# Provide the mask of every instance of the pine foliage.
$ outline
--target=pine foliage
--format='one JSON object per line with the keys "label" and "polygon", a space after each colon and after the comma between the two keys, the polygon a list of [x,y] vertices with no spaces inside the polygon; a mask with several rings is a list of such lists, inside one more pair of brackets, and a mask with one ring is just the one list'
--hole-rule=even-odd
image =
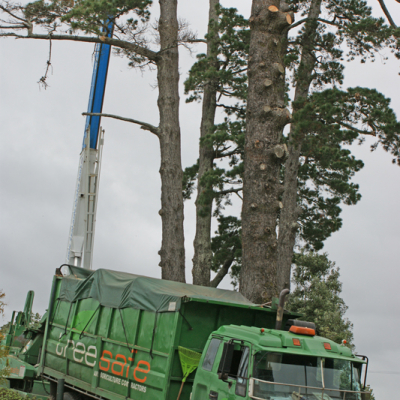
{"label": "pine foliage", "polygon": [[152,2],[151,0],[90,0],[66,1],[54,0],[48,1],[40,0],[28,4],[23,10],[25,16],[30,23],[42,26],[54,31],[63,26],[63,24],[68,24],[70,34],[78,31],[88,34],[104,35],[109,33],[109,21],[116,21],[121,17],[134,11],[138,18],[129,18],[126,22],[126,27],[131,31],[137,28],[139,22],[146,22],[150,15],[148,9]]}
{"label": "pine foliage", "polygon": [[293,279],[294,289],[290,295],[286,306],[289,310],[303,314],[302,319],[316,324],[319,335],[332,340],[337,343],[341,344],[342,340],[346,340],[348,345],[352,348],[353,334],[352,332],[353,324],[344,316],[348,308],[341,296],[342,284],[339,280],[340,275],[339,270],[335,263],[329,260],[326,253],[322,254],[303,251],[295,255],[295,265],[293,273]]}
{"label": "pine foliage", "polygon": [[215,236],[212,238],[211,247],[214,255],[211,270],[217,273],[222,269],[230,270],[230,275],[232,279],[232,285],[236,288],[238,285],[238,280],[241,264],[242,247],[241,240],[241,221],[237,218],[233,216],[229,216],[225,217],[221,215],[218,218],[218,229]]}
{"label": "pine foliage", "polygon": [[[4,388],[0,388],[0,399],[5,400],[22,400],[27,397],[23,397],[16,391]],[[35,398],[36,397],[31,398],[34,400]]]}

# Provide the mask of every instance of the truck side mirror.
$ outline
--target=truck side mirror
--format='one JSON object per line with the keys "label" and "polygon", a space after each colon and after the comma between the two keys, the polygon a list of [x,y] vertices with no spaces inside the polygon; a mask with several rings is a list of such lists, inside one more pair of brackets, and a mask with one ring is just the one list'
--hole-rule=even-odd
{"label": "truck side mirror", "polygon": [[224,380],[222,381],[226,381],[231,370],[232,361],[234,352],[234,344],[232,343],[224,343],[223,351],[222,354],[221,361],[218,368],[218,378]]}

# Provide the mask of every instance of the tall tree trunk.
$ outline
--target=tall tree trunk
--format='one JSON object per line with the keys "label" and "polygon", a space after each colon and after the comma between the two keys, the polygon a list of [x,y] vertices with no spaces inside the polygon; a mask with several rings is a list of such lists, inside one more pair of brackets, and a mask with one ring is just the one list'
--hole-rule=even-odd
{"label": "tall tree trunk", "polygon": [[249,56],[249,86],[247,108],[247,122],[244,155],[244,173],[242,223],[242,267],[240,277],[240,292],[254,303],[264,303],[277,293],[276,277],[277,255],[276,221],[280,205],[278,200],[280,191],[279,172],[284,151],[281,144],[283,127],[290,121],[290,114],[284,105],[285,86],[283,60],[286,44],[287,32],[285,28],[292,22],[293,16],[279,10],[279,0],[253,0],[250,22],[251,34]]}
{"label": "tall tree trunk", "polygon": [[[290,280],[292,259],[298,225],[297,221],[301,211],[297,203],[297,178],[301,153],[302,135],[292,136],[296,126],[292,123],[290,133],[288,150],[289,154],[285,164],[284,189],[282,200],[283,207],[280,214],[278,245],[278,268],[277,277],[279,290],[286,288],[290,288]],[[306,101],[312,79],[312,75],[315,65],[315,57],[313,53],[315,36],[318,24],[317,19],[321,12],[321,0],[313,0],[310,6],[308,17],[305,27],[305,31],[302,37],[302,54],[300,63],[296,78],[296,85],[293,108],[295,113],[302,105],[302,99]]]}
{"label": "tall tree trunk", "polygon": [[162,220],[162,245],[159,253],[161,257],[160,265],[162,269],[162,279],[185,282],[185,253],[184,246],[182,178],[180,129],[179,122],[179,102],[178,83],[179,79],[178,62],[178,42],[177,0],[159,0],[160,8],[159,30],[161,47],[160,56],[157,62],[157,76],[159,92],[158,103],[160,118],[159,128],[160,132],[159,136],[161,153],[161,161],[160,172],[162,185],[161,190],[161,207],[160,213]]}
{"label": "tall tree trunk", "polygon": [[[194,242],[194,251],[192,275],[193,275],[193,284],[205,286],[210,286],[210,270],[212,261],[211,236],[212,205],[213,203],[212,188],[206,187],[202,181],[204,174],[213,169],[214,153],[212,146],[200,143],[199,166],[197,187],[196,210],[196,232]],[[201,139],[212,132],[214,126],[216,107],[216,96],[218,83],[215,79],[211,79],[204,87],[202,109],[202,116],[200,132]],[[218,38],[217,23],[218,17],[216,8],[219,4],[219,0],[210,0],[209,4],[209,18],[207,42],[207,56],[210,63],[208,67],[218,69],[217,50],[217,44]]]}

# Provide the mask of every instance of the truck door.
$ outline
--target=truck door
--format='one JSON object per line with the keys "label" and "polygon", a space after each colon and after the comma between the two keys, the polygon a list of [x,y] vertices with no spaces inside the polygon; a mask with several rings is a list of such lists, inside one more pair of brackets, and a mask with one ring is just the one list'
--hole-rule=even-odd
{"label": "truck door", "polygon": [[223,347],[221,345],[214,364],[218,364],[218,368],[213,369],[213,375],[210,382],[207,400],[238,400],[242,397],[246,397],[248,392],[248,375],[249,365],[250,347],[242,342],[238,343],[233,343],[233,351],[231,355],[231,361],[225,373],[221,373],[221,369],[223,362]]}
{"label": "truck door", "polygon": [[199,365],[196,373],[196,377],[194,382],[193,391],[191,399],[194,400],[207,400],[212,399],[209,397],[210,389],[209,391],[210,383],[216,375],[219,363],[215,361],[218,355],[220,359],[222,351],[222,338],[212,338],[207,348],[205,356],[203,362]]}

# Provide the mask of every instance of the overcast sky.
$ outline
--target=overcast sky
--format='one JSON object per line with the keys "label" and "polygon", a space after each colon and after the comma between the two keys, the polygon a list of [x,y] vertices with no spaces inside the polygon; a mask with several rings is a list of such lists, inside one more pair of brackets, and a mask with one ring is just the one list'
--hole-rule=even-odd
{"label": "overcast sky", "polygon": [[[47,307],[52,276],[56,267],[64,262],[71,215],[74,190],[85,121],[81,113],[86,111],[91,79],[93,44],[53,42],[51,71],[48,90],[39,89],[37,82],[44,73],[49,50],[45,41],[2,39],[0,43],[0,133],[1,137],[0,156],[0,255],[0,288],[6,292],[8,305],[5,318],[0,324],[7,322],[13,310],[22,310],[27,290],[35,290],[34,311],[42,313]],[[349,308],[347,315],[354,324],[356,351],[370,357],[369,381],[379,400],[397,398],[395,388],[400,377],[400,346],[397,339],[400,329],[399,251],[400,239],[400,168],[391,164],[391,157],[380,149],[371,154],[367,143],[351,150],[366,163],[364,169],[355,176],[354,181],[360,184],[362,199],[358,205],[343,208],[343,228],[328,239],[324,249],[340,268],[344,299]],[[137,126],[104,118],[101,125],[106,129],[97,219],[93,267],[106,268],[160,277],[158,250],[161,242],[159,155],[158,138]],[[155,71],[142,73],[128,68],[125,60],[112,56],[110,64],[103,112],[142,120],[154,125],[158,125],[157,92]],[[398,116],[400,112],[398,62],[391,56],[386,65],[378,55],[376,63],[367,65],[356,62],[347,69],[345,86],[365,86],[377,89],[392,99],[392,106]],[[198,156],[200,105],[184,103],[183,82],[195,57],[181,49],[181,119],[183,168],[192,165]],[[208,10],[206,1],[185,0],[179,4],[179,15],[188,20],[202,38],[206,28]],[[194,202],[185,202],[185,230],[187,281],[191,283],[191,263],[195,223]],[[222,2],[237,7],[248,17],[251,0]],[[392,0],[387,5],[396,21],[400,25],[400,6]],[[194,52],[204,52],[204,45],[199,45]],[[228,277],[222,287],[230,288]]]}

